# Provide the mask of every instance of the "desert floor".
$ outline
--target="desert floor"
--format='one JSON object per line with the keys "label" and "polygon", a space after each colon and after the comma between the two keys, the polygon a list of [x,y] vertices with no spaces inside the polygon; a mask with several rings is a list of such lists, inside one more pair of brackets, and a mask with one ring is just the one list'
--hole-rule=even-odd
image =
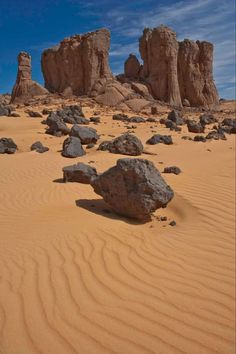
{"label": "desert floor", "polygon": [[[145,146],[146,150],[157,154],[141,156],[153,161],[161,172],[165,166],[177,165],[184,172],[179,175],[163,175],[175,192],[175,197],[166,209],[158,210],[154,215],[169,217],[165,223],[154,217],[150,223],[142,224],[117,216],[88,185],[73,183],[62,183],[62,167],[81,161],[86,163],[90,162],[100,173],[115,164],[120,155],[89,149],[86,156],[74,159],[64,158],[59,154],[65,137],[59,138],[47,135],[41,118],[29,118],[23,108],[16,110],[21,114],[20,118],[0,117],[0,137],[12,137],[19,149],[15,155],[0,155],[0,354],[66,354],[79,353],[84,354],[111,353],[134,354],[144,353],[233,354],[235,349],[234,323],[235,277],[235,136],[227,136],[227,141],[209,141],[205,143],[182,140],[181,135],[192,135],[184,126],[183,133],[170,132],[160,124],[150,123],[136,124],[135,134],[144,142],[153,135],[152,131],[173,135],[174,145]],[[94,126],[102,136],[98,142],[112,139],[109,135],[117,136],[126,130],[123,122],[111,121],[112,111],[103,111],[100,125]],[[30,145],[38,139],[51,149],[43,155],[30,151]],[[91,116],[94,109],[84,106],[85,117]],[[168,222],[174,219],[178,225],[172,228]],[[223,109],[229,108],[225,102]],[[35,111],[44,107],[34,107]]]}

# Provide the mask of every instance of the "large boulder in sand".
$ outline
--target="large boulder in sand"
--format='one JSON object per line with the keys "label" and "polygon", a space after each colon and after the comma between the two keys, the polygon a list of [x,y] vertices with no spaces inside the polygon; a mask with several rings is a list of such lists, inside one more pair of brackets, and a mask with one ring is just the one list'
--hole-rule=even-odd
{"label": "large boulder in sand", "polygon": [[83,163],[79,163],[74,165],[64,167],[63,170],[63,178],[64,182],[75,182],[87,184],[90,184],[92,178],[97,176],[97,172],[95,168]]}
{"label": "large boulder in sand", "polygon": [[96,143],[99,138],[96,129],[88,127],[85,127],[77,125],[73,125],[72,130],[71,128],[70,136],[74,136],[79,138],[82,144],[87,144]]}
{"label": "large boulder in sand", "polygon": [[134,158],[136,159],[123,158],[118,160],[116,165],[91,180],[91,184],[95,192],[103,197],[104,201],[106,202],[119,214],[144,221],[149,220],[151,215],[156,209],[166,207],[174,195],[173,191],[166,183],[152,162],[144,159]]}
{"label": "large boulder in sand", "polygon": [[45,81],[45,86],[50,92],[65,93],[69,91],[76,95],[89,95],[91,92],[96,82],[100,79],[105,79],[112,76],[109,66],[108,57],[110,42],[110,32],[106,29],[101,29],[94,32],[87,33],[83,35],[76,35],[61,41],[59,45],[44,51],[41,60],[42,70]]}
{"label": "large boulder in sand", "polygon": [[31,57],[28,53],[24,52],[20,52],[18,56],[18,70],[16,82],[13,88],[11,100],[11,102],[23,102],[28,99],[32,98],[35,96],[39,96],[47,94],[48,92],[46,89],[36,82],[31,79]]}
{"label": "large boulder in sand", "polygon": [[62,119],[65,123],[74,124],[89,124],[89,120],[85,118],[82,108],[80,105],[69,105],[71,106],[67,106],[61,109],[56,111],[56,113],[59,117],[63,118]]}
{"label": "large boulder in sand", "polygon": [[57,136],[65,135],[69,134],[70,130],[66,124],[60,116],[54,112],[51,112],[47,118],[46,120],[46,124],[48,125],[47,133],[52,135]]}
{"label": "large boulder in sand", "polygon": [[141,74],[142,78],[151,86],[152,93],[155,98],[176,106],[182,106],[179,88],[177,71],[178,51],[178,43],[176,37],[176,33],[169,28],[161,25],[160,27],[152,29],[145,29],[139,43],[140,53],[144,63]]}
{"label": "large boulder in sand", "polygon": [[11,154],[15,153],[17,149],[17,146],[11,138],[0,138],[0,154],[5,154],[3,153]]}
{"label": "large boulder in sand", "polygon": [[82,146],[80,139],[76,137],[72,136],[70,137],[68,137],[63,143],[63,147],[62,156],[66,157],[73,158],[85,155],[85,152]]}
{"label": "large boulder in sand", "polygon": [[126,133],[116,138],[108,145],[108,149],[111,153],[127,155],[136,156],[141,155],[144,149],[141,140],[134,135]]}

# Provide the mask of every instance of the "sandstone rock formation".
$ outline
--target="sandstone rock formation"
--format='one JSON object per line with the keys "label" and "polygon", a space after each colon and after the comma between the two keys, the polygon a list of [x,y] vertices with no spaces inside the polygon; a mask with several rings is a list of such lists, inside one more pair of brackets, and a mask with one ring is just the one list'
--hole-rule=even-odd
{"label": "sandstone rock formation", "polygon": [[157,99],[170,103],[171,105],[182,106],[178,82],[177,68],[178,56],[178,44],[175,32],[167,27],[161,26],[152,30],[148,29],[143,30],[143,35],[140,39],[139,47],[142,60],[143,60],[143,67],[140,74],[142,78],[150,84],[153,96]]}
{"label": "sandstone rock formation", "polygon": [[124,73],[127,78],[131,78],[134,79],[139,77],[139,73],[141,65],[140,64],[137,58],[134,54],[130,54],[128,58],[125,62],[124,67]]}
{"label": "sandstone rock formation", "polygon": [[106,79],[112,77],[108,61],[108,56],[110,44],[110,32],[106,29],[100,29],[100,30],[82,35],[76,35],[65,39],[57,46],[43,52],[41,61],[42,69],[45,81],[45,87],[51,92],[63,93],[64,91],[68,96],[68,91],[76,95],[89,95],[91,92],[96,82],[100,79]]}
{"label": "sandstone rock formation", "polygon": [[213,45],[208,42],[193,41],[186,39],[182,42],[179,42],[178,65],[178,76],[180,92],[182,100],[187,99],[191,106],[199,107],[197,106],[214,107],[219,102],[219,98],[213,78]]}
{"label": "sandstone rock formation", "polygon": [[31,57],[28,53],[24,52],[20,52],[18,56],[18,70],[16,82],[13,88],[11,99],[11,102],[22,102],[27,99],[31,98],[35,96],[39,96],[48,93],[48,91],[43,87],[39,84],[31,79]]}
{"label": "sandstone rock formation", "polygon": [[151,213],[157,209],[166,206],[174,196],[174,192],[166,183],[152,162],[144,159],[134,158],[124,158],[118,160],[115,166],[109,169],[96,177],[91,179],[91,184],[97,194],[101,195],[108,204],[119,214],[145,221],[150,218]]}
{"label": "sandstone rock formation", "polygon": [[[153,29],[145,29],[139,43],[140,54],[143,61],[143,66],[138,63],[133,57],[129,57],[125,63],[124,73],[127,79],[139,73],[138,78],[141,82],[147,84],[154,98],[168,103],[175,106],[200,106],[210,108],[214,108],[219,104],[219,99],[216,87],[213,78],[213,70],[212,66],[213,60],[213,45],[207,42],[193,41],[186,39],[179,43],[176,38],[176,33],[166,26],[161,26]],[[140,65],[138,70],[138,64]]]}

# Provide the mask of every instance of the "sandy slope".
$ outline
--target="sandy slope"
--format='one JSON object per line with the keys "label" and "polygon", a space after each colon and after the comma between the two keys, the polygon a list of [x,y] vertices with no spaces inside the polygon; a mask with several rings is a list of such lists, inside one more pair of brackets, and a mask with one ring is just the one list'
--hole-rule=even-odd
{"label": "sandy slope", "polygon": [[[61,157],[59,152],[63,138],[55,138],[44,134],[44,125],[40,124],[41,119],[31,119],[22,113],[20,118],[0,118],[0,136],[12,137],[19,146],[19,151],[14,155],[0,155],[0,354],[64,354],[79,353],[83,354],[112,353],[132,354],[145,353],[186,353],[190,354],[213,353],[234,354],[234,245],[235,212],[234,207],[234,160],[235,154],[234,137],[230,136],[227,141],[200,143],[181,140],[181,134],[173,133],[174,146],[158,145],[146,148],[158,155],[142,155],[154,162],[160,170],[169,165],[177,165],[184,171],[180,176],[164,175],[177,194],[167,209],[157,211],[156,215],[168,216],[168,222],[159,222],[155,217],[151,223],[141,225],[119,217],[112,213],[90,186],[70,183],[66,184],[60,183],[62,167],[79,161],[90,162],[101,172],[113,165],[120,156],[90,149],[85,157],[71,160]],[[112,122],[109,114],[104,114],[101,123],[97,128],[103,140],[124,131],[123,123]],[[153,128],[154,123],[140,124],[135,132],[145,142],[153,130],[164,133],[169,132],[159,125]],[[31,153],[29,147],[35,140],[40,140],[50,147],[50,151],[44,154]],[[174,218],[177,222],[177,227],[171,227],[167,224]]]}

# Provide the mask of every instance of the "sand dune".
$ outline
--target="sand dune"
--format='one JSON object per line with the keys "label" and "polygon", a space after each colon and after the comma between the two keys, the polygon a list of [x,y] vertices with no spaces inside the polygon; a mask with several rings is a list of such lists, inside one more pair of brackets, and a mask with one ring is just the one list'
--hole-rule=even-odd
{"label": "sand dune", "polygon": [[[41,120],[28,118],[21,110],[21,118],[0,118],[0,136],[12,137],[19,147],[19,151],[14,155],[0,155],[0,354],[30,354],[39,353],[62,354],[79,353],[83,354],[112,353],[132,354],[145,353],[178,353],[199,354],[218,353],[227,354],[234,353],[235,347],[234,297],[235,281],[234,235],[235,231],[235,161],[234,137],[229,135],[227,141],[200,143],[182,140],[180,134],[173,133],[174,146],[158,145],[145,148],[158,155],[145,155],[162,171],[165,166],[176,165],[184,171],[180,176],[164,175],[177,194],[166,210],[157,210],[156,215],[167,216],[168,222],[161,222],[154,218],[150,223],[140,224],[118,216],[95,194],[90,186],[74,183],[61,184],[62,167],[78,161],[95,161],[91,165],[102,171],[113,165],[120,156],[90,149],[85,156],[72,160],[61,157],[59,152],[63,139],[46,135]],[[112,121],[108,112],[102,116],[102,123],[96,127],[104,140],[125,130],[122,123]],[[151,131],[168,132],[161,126],[152,129],[153,123],[138,126],[135,132],[144,142],[152,135]],[[50,151],[44,154],[31,153],[29,147],[37,139],[50,147]],[[169,221],[174,219],[178,223],[176,227],[169,226]],[[85,108],[86,115],[91,111]]]}

